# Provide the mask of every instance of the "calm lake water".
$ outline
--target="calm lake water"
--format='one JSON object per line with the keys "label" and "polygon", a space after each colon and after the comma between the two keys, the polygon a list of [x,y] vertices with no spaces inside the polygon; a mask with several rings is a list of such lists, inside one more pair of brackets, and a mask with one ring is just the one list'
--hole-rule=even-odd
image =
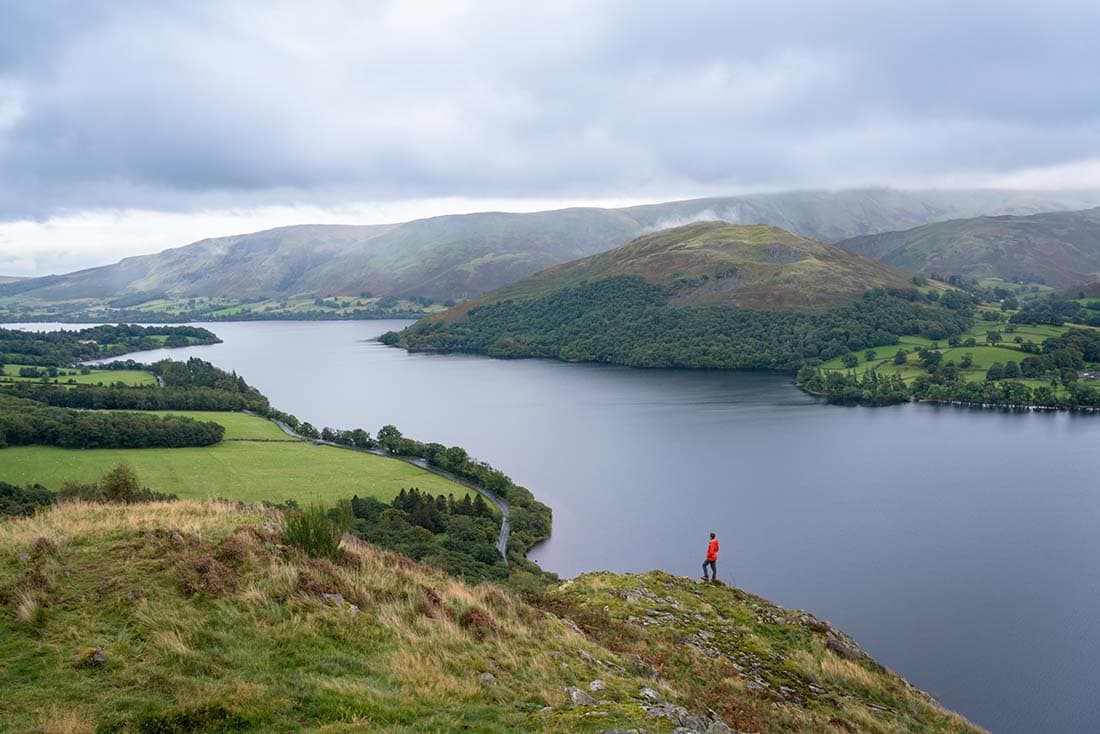
{"label": "calm lake water", "polygon": [[[209,325],[226,343],[171,351],[174,359],[195,355],[237,371],[271,398],[274,405],[316,425],[371,430],[392,422],[413,438],[461,445],[507,472],[554,509],[554,536],[531,554],[543,567],[567,576],[598,569],[632,572],[656,568],[698,577],[709,530],[723,542],[718,572],[723,579],[790,607],[807,609],[850,632],[873,656],[978,723],[999,732],[1100,732],[1100,699],[1096,693],[1100,660],[1100,453],[1100,415],[1001,412],[913,405],[874,409],[827,406],[797,391],[785,376],[750,373],[655,371],[538,361],[500,361],[468,356],[413,355],[372,342],[373,337],[408,322],[252,322]],[[150,362],[167,353],[153,351],[137,357]]]}

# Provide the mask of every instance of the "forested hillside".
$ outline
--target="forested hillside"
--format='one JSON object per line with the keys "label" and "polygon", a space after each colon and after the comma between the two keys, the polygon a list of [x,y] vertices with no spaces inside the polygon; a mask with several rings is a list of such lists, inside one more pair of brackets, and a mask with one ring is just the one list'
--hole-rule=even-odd
{"label": "forested hillside", "polygon": [[942,340],[969,327],[972,299],[961,293],[929,302],[899,272],[773,227],[707,223],[683,226],[640,238],[618,249],[549,270],[383,338],[384,342],[422,351],[468,351],[499,357],[542,357],[653,367],[795,369],[808,360],[826,360],[853,350],[893,343],[901,334],[925,334]]}

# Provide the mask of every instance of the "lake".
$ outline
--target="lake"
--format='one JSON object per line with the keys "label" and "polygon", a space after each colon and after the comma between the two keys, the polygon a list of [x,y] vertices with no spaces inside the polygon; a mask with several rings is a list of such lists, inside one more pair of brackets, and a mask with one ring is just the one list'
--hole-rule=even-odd
{"label": "lake", "polygon": [[[407,322],[261,322],[208,324],[226,343],[171,351],[173,359],[196,355],[241,374],[270,397],[274,405],[318,426],[376,429],[389,422],[417,439],[460,445],[508,473],[554,509],[554,536],[531,554],[545,568],[566,576],[599,569],[629,572],[658,568],[698,578],[709,531],[721,538],[720,578],[785,605],[809,610],[851,633],[878,660],[940,698],[945,705],[998,732],[1100,731],[1100,699],[1095,694],[1100,647],[1100,453],[1100,415],[1016,413],[918,405],[877,408],[831,407],[794,389],[788,376],[745,372],[646,371],[545,361],[498,361],[472,356],[414,355],[370,340]],[[140,354],[148,362],[167,352]]]}

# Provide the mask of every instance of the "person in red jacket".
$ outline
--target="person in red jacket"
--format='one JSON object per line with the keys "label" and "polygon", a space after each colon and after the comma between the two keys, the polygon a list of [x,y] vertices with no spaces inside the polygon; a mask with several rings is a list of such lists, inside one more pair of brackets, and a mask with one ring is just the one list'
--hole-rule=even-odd
{"label": "person in red jacket", "polygon": [[[719,542],[716,538],[715,533],[710,532],[710,540],[707,547],[706,556],[703,566],[704,575],[702,580],[716,581],[716,565],[719,549]],[[707,573],[708,566],[710,567],[711,575],[709,579]]]}

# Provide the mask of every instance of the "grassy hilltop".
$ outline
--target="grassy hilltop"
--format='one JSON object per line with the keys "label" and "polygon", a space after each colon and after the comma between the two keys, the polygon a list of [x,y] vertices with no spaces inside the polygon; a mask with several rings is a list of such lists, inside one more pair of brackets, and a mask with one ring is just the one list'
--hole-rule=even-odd
{"label": "grassy hilltop", "polygon": [[472,586],[346,537],[342,561],[311,560],[283,542],[278,513],[234,505],[179,502],[127,506],[62,504],[31,518],[0,523],[0,710],[7,732],[89,732],[362,731],[591,732],[626,729],[677,731],[870,732],[977,730],[865,656],[849,638],[806,613],[783,609],[741,591],[653,573],[640,576],[587,575],[528,603],[491,584]]}
{"label": "grassy hilltop", "polygon": [[526,280],[491,293],[471,306],[508,300],[522,301],[611,276],[639,276],[649,283],[670,287],[673,292],[670,302],[675,305],[716,304],[763,308],[797,308],[826,306],[853,300],[864,292],[877,287],[907,287],[907,278],[902,273],[870,260],[769,225],[736,225],[725,222],[706,222],[677,227],[642,236],[614,250],[548,269]]}

